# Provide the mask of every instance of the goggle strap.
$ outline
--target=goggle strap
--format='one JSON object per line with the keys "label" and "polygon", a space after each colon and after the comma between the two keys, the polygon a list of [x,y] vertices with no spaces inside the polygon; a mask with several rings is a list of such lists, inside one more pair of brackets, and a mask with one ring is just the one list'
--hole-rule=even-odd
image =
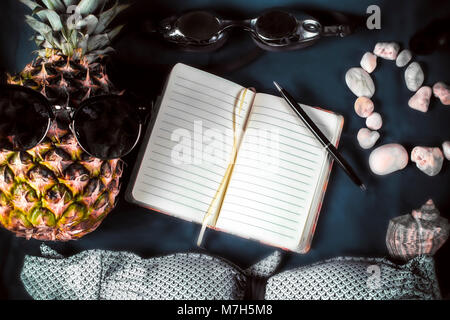
{"label": "goggle strap", "polygon": [[329,26],[324,26],[321,35],[324,36],[335,36],[344,37],[352,33],[350,26],[346,25],[331,25]]}

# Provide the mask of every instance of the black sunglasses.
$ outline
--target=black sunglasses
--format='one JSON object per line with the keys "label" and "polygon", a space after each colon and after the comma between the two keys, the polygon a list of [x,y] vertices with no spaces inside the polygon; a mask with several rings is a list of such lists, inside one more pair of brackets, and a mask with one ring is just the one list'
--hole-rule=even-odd
{"label": "black sunglasses", "polygon": [[105,95],[93,97],[82,102],[77,108],[52,105],[45,96],[38,92],[26,87],[15,85],[0,85],[0,148],[12,151],[23,151],[31,149],[44,140],[58,112],[68,112],[70,122],[69,127],[83,151],[92,156],[103,160],[120,158],[131,152],[139,141],[144,121],[143,113],[147,109],[143,107],[136,107],[136,102],[129,97],[114,95]]}
{"label": "black sunglasses", "polygon": [[172,16],[160,22],[158,28],[148,30],[161,34],[164,39],[179,46],[183,49],[191,51],[205,51],[214,50],[220,47],[226,42],[231,28],[239,28],[249,32],[256,45],[265,50],[274,51],[298,49],[312,45],[323,36],[338,36],[343,37],[353,32],[349,25],[341,24],[324,26],[316,19],[305,13],[295,15],[281,10],[269,10],[257,17],[244,20],[228,20],[206,11],[191,11],[178,16]]}

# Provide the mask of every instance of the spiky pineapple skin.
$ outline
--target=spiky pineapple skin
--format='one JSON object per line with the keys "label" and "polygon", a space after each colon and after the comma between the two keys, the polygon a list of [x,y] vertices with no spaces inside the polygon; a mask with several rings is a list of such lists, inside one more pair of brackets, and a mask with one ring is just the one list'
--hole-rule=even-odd
{"label": "spiky pineapple skin", "polygon": [[[116,198],[120,190],[120,180],[122,173],[122,163],[120,159],[103,161],[90,156],[83,151],[68,128],[67,115],[62,113],[53,123],[44,141],[32,149],[25,152],[13,152],[0,149],[0,224],[20,237],[33,238],[40,240],[66,241],[80,238],[96,229],[107,215],[115,206]],[[38,91],[49,99],[52,105],[65,106],[77,107],[81,102],[90,97],[106,94],[118,94],[104,72],[103,64],[99,62],[89,64],[86,59],[75,60],[49,49],[48,56],[39,58],[25,67],[21,73],[8,79],[9,84],[23,85]]]}

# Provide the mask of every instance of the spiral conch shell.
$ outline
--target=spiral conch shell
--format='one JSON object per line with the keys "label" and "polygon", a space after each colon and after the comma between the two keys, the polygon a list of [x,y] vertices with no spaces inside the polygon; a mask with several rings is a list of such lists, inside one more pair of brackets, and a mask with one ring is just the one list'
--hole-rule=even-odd
{"label": "spiral conch shell", "polygon": [[450,229],[450,225],[447,219],[440,216],[440,214],[433,201],[430,199],[419,209],[413,210],[411,214],[399,216],[390,220],[386,237],[386,245],[391,256],[398,259],[406,261],[422,254],[434,255],[437,250],[443,245],[448,238]]}

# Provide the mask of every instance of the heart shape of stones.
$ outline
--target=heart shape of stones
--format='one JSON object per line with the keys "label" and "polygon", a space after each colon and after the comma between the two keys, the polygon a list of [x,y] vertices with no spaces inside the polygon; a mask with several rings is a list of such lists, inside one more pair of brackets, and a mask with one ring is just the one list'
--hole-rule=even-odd
{"label": "heart shape of stones", "polygon": [[[408,104],[412,109],[422,112],[427,112],[432,95],[438,98],[443,105],[450,105],[450,87],[442,82],[435,83],[432,88],[428,86],[422,86],[424,79],[424,73],[419,63],[412,60],[413,56],[410,50],[405,49],[400,52],[400,44],[393,42],[380,42],[375,45],[373,52],[366,52],[360,62],[360,67],[353,67],[346,72],[345,81],[350,90],[358,97],[354,104],[354,109],[358,116],[366,119],[366,128],[362,128],[358,131],[357,138],[359,145],[364,149],[371,149],[380,137],[379,130],[383,124],[381,115],[375,111],[375,106],[371,99],[375,92],[375,85],[370,75],[377,67],[377,58],[389,60],[395,60],[396,66],[400,68],[406,67],[404,73],[405,83],[408,89],[415,93],[409,100]],[[369,165],[373,173],[380,175],[385,175],[403,169],[407,166],[409,159],[408,153],[402,145],[395,143],[380,146],[372,151],[369,157]],[[442,145],[443,153],[439,147],[415,146],[411,152],[411,159],[421,171],[430,176],[435,176],[440,172],[444,159],[450,160],[450,141],[445,141]]]}

